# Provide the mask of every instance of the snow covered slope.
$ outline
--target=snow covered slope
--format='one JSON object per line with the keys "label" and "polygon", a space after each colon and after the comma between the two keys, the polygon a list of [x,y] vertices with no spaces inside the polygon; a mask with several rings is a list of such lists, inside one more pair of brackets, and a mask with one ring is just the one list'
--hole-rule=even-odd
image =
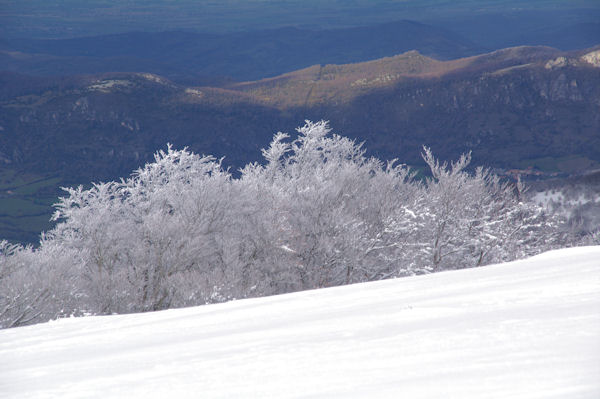
{"label": "snow covered slope", "polygon": [[480,268],[226,303],[217,305],[142,314],[66,319],[39,325],[0,331],[0,398],[436,398],[600,398],[600,246],[553,251],[528,260]]}

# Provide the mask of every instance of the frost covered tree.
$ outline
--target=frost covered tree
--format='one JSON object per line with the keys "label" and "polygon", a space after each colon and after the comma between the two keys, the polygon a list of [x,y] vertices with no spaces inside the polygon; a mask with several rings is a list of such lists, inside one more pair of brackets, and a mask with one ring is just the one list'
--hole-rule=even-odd
{"label": "frost covered tree", "polygon": [[478,166],[473,173],[468,173],[466,169],[471,159],[470,154],[462,155],[455,163],[441,163],[436,159],[429,148],[424,147],[423,158],[431,170],[431,177],[425,181],[425,209],[420,212],[424,218],[424,249],[428,256],[431,271],[479,266],[493,262],[502,262],[529,255],[558,244],[557,236],[552,233],[560,221],[548,214],[540,207],[521,201],[523,188],[520,182],[515,185],[501,180],[486,169]]}
{"label": "frost covered tree", "polygon": [[454,162],[441,164],[426,147],[422,155],[432,174],[429,178],[417,180],[409,168],[395,161],[386,162],[367,157],[361,144],[333,133],[326,122],[305,122],[295,138],[279,132],[263,152],[264,162],[248,164],[236,179],[214,158],[171,148],[158,152],[153,161],[120,181],[93,184],[89,189],[70,188],[56,206],[56,227],[43,235],[39,249],[25,248],[3,242],[0,246],[0,327],[17,326],[62,316],[149,311],[360,282],[467,267],[474,267],[530,255],[566,242],[558,227],[561,221],[522,199],[522,186],[504,182],[484,168],[469,171],[470,154],[464,155]]}
{"label": "frost covered tree", "polygon": [[49,290],[38,282],[30,280],[35,276],[31,276],[24,261],[26,257],[25,252],[30,253],[32,249],[23,247],[19,245],[11,244],[6,241],[0,241],[0,328],[8,328],[35,322],[41,315],[43,311],[40,305],[49,297]]}
{"label": "frost covered tree", "polygon": [[286,141],[290,136],[282,133],[277,134],[268,149],[263,151],[266,161],[266,165],[252,164],[243,170],[242,181],[257,181],[261,192],[267,193],[271,199],[269,208],[276,214],[269,219],[277,222],[270,229],[278,232],[277,247],[296,277],[296,286],[301,289],[330,286],[373,279],[388,274],[393,267],[384,252],[396,245],[380,233],[388,214],[401,201],[405,191],[410,191],[410,175],[408,169],[401,165],[384,165],[377,159],[365,157],[361,144],[337,135],[330,135],[331,130],[325,121],[314,123],[307,121],[305,125],[298,129],[298,138],[290,142]]}
{"label": "frost covered tree", "polygon": [[96,184],[86,191],[81,188],[68,189],[68,195],[56,205],[55,219],[62,221],[48,236],[65,247],[76,250],[81,263],[82,279],[93,311],[100,313],[156,310],[202,301],[209,294],[199,291],[207,285],[191,279],[201,273],[214,285],[223,271],[221,256],[224,250],[220,238],[231,216],[230,201],[231,190],[230,177],[212,157],[200,157],[185,150],[176,151],[169,146],[167,151],[157,153],[154,163],[148,164],[124,181]]}
{"label": "frost covered tree", "polygon": [[35,251],[31,248],[0,241],[0,328],[15,327],[49,320],[61,316],[65,317],[80,315],[78,297],[79,291],[77,287],[74,259],[70,250],[56,245],[50,242]]}

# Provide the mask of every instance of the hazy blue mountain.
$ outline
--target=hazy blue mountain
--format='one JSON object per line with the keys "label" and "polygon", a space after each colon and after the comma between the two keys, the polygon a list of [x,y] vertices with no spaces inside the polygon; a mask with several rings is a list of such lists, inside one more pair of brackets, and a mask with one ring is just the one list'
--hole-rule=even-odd
{"label": "hazy blue mountain", "polygon": [[598,44],[600,39],[600,3],[596,3],[595,7],[579,8],[572,1],[572,7],[560,7],[558,2],[553,6],[549,5],[539,9],[529,9],[525,7],[506,8],[502,10],[476,11],[466,14],[441,15],[430,19],[426,19],[426,23],[444,28],[454,32],[484,47],[496,49],[522,45],[544,45],[553,47],[563,50],[570,50],[586,48]]}
{"label": "hazy blue mountain", "polygon": [[291,27],[221,35],[185,32],[163,32],[157,33],[141,32],[58,40],[37,40],[29,39],[13,40],[0,46],[0,61],[4,65],[1,69],[41,75],[57,75],[112,72],[153,72],[176,80],[203,79],[210,77],[227,76],[239,81],[259,79],[318,64],[340,64],[370,60],[414,50],[439,59],[459,58],[483,52],[486,49],[447,30],[411,21],[398,21],[382,25],[332,30],[310,30]]}
{"label": "hazy blue mountain", "polygon": [[[219,33],[244,32],[291,26],[320,30],[374,25],[407,19],[424,22],[434,20],[455,21],[454,27],[467,30],[482,20],[480,34],[489,33],[489,27],[498,26],[508,35],[541,26],[556,26],[576,20],[583,22],[596,22],[600,6],[596,0],[498,0],[491,1],[465,0],[448,1],[444,0],[354,0],[350,1],[326,0],[234,0],[208,1],[186,0],[171,1],[159,0],[133,0],[123,1],[101,0],[64,0],[58,1],[36,0],[3,0],[0,16],[0,37],[43,38],[68,38],[140,31],[153,32],[178,30]],[[529,24],[515,23],[515,17],[521,21],[528,20]],[[497,23],[507,17],[510,24]]]}

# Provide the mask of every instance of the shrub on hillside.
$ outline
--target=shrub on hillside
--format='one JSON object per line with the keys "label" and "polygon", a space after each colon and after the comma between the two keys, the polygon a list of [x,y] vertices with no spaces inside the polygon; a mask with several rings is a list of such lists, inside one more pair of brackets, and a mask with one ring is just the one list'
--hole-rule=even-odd
{"label": "shrub on hillside", "polygon": [[278,133],[263,154],[266,162],[247,165],[236,179],[214,158],[171,148],[156,154],[155,161],[134,172],[129,178],[117,182],[97,183],[89,189],[71,188],[55,207],[56,227],[43,236],[40,247],[34,250],[2,243],[0,254],[0,327],[9,327],[37,322],[64,315],[103,314],[149,311],[324,287],[482,265],[525,257],[565,243],[559,228],[560,221],[532,204],[521,202],[520,185],[508,184],[481,167],[469,174],[470,154],[450,164],[438,162],[427,147],[422,154],[431,171],[431,178],[418,181],[406,165],[366,157],[361,144],[331,133],[326,122],[306,122],[293,141],[287,134]]}

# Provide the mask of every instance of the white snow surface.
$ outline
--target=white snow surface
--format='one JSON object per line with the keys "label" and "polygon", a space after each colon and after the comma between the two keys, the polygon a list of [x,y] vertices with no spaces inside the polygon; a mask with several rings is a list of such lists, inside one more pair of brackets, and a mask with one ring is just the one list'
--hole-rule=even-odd
{"label": "white snow surface", "polygon": [[326,289],[198,307],[141,314],[63,319],[43,324],[0,331],[0,398],[479,398],[600,398],[600,246],[557,250],[525,260],[498,265]]}

